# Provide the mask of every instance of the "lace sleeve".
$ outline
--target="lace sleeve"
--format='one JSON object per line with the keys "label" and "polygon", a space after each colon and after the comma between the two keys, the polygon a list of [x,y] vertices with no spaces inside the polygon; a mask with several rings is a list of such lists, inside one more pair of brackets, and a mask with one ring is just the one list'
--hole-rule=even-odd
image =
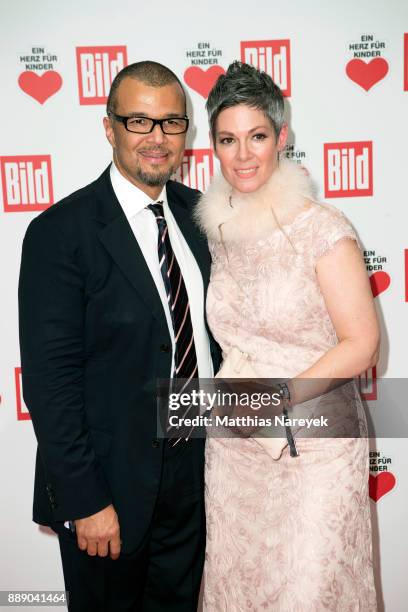
{"label": "lace sleeve", "polygon": [[330,252],[339,242],[348,239],[354,240],[360,249],[359,239],[356,232],[344,214],[340,211],[333,207],[327,207],[327,205],[322,205],[322,212],[317,217],[315,224],[312,240],[312,251],[314,264],[316,264],[319,258]]}

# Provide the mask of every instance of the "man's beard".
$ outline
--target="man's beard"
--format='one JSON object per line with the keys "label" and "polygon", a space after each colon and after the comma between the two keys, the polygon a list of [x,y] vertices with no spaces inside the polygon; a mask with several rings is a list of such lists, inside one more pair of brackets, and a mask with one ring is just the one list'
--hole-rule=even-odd
{"label": "man's beard", "polygon": [[135,168],[134,178],[140,183],[150,187],[160,187],[164,186],[174,173],[176,171],[172,166],[165,171],[159,172],[147,172],[143,170],[139,167]]}

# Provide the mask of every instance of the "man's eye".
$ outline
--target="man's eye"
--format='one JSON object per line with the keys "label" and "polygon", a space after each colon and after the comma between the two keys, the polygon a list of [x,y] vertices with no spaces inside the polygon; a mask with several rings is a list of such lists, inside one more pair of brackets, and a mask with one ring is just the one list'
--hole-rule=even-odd
{"label": "man's eye", "polygon": [[129,123],[132,125],[136,125],[141,126],[146,125],[146,120],[145,118],[137,117],[133,117],[128,120],[128,124]]}

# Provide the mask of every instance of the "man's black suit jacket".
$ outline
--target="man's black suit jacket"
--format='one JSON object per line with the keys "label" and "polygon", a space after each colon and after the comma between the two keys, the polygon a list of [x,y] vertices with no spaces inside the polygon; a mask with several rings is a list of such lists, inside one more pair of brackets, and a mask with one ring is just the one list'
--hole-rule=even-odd
{"label": "man's black suit jacket", "polygon": [[[24,399],[31,415],[38,442],[35,483],[33,520],[47,525],[88,516],[113,503],[119,517],[123,551],[131,551],[137,547],[148,528],[158,491],[162,462],[163,440],[157,441],[156,379],[169,377],[172,355],[171,342],[162,303],[146,263],[129,224],[113,191],[108,168],[97,180],[48,209],[31,222],[24,239],[19,289],[20,341]],[[210,258],[205,240],[192,220],[192,212],[199,193],[176,182],[168,181],[167,195],[170,208],[200,268],[206,293],[210,272]],[[197,477],[202,479],[204,440],[193,440],[195,447]],[[213,355],[217,365],[217,347],[211,339]]]}

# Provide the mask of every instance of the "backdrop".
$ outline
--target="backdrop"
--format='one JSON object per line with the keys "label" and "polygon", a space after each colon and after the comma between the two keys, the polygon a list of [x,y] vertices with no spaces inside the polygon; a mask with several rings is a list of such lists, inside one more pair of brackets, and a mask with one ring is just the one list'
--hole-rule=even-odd
{"label": "backdrop", "polygon": [[[389,612],[406,611],[408,551],[405,523],[408,488],[404,394],[391,393],[392,381],[403,382],[406,375],[408,292],[408,247],[406,201],[406,164],[408,80],[408,6],[405,0],[345,0],[341,3],[319,0],[280,2],[273,0],[192,3],[182,0],[148,2],[91,0],[60,2],[41,0],[1,0],[1,72],[2,76],[0,165],[2,202],[0,211],[1,269],[1,366],[0,375],[1,545],[0,589],[63,589],[57,538],[30,522],[35,442],[31,422],[21,395],[18,334],[17,287],[22,238],[30,221],[43,210],[98,176],[108,164],[112,153],[103,132],[104,105],[112,78],[125,64],[149,58],[167,64],[179,75],[187,91],[192,126],[185,156],[177,179],[204,191],[217,167],[210,148],[204,102],[213,83],[233,59],[241,59],[269,72],[286,94],[286,113],[292,129],[286,155],[305,165],[315,179],[321,199],[339,207],[348,215],[359,233],[383,330],[382,356],[376,370],[360,380],[373,420],[391,408],[400,412],[400,427],[379,430],[370,455],[370,490],[375,536],[374,544],[379,605]],[[384,376],[390,384],[387,388],[378,380]]]}

